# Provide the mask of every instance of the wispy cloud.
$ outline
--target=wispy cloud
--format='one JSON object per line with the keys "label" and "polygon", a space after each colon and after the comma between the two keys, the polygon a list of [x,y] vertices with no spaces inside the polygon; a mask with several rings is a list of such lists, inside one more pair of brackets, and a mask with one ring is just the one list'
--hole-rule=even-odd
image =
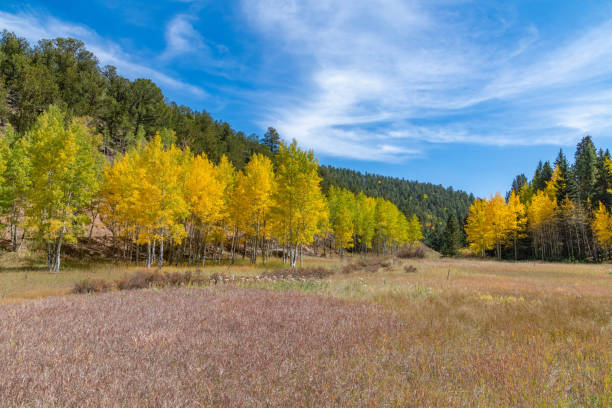
{"label": "wispy cloud", "polygon": [[183,14],[179,14],[174,16],[167,26],[165,35],[166,39],[166,48],[161,57],[163,59],[169,59],[185,53],[194,53],[201,52],[207,48],[202,37],[194,28],[192,22],[195,17]]}
{"label": "wispy cloud", "polygon": [[423,143],[469,143],[500,145],[567,144],[586,132],[612,128],[612,116],[605,111],[612,101],[610,93],[601,92],[603,83],[612,83],[612,21],[605,22],[575,36],[555,42],[543,37],[536,24],[516,20],[511,12],[489,9],[479,12],[453,1],[351,0],[242,0],[243,13],[253,27],[266,37],[272,51],[291,55],[294,64],[301,68],[299,79],[302,89],[299,100],[277,97],[262,121],[275,124],[283,135],[328,155],[370,160],[400,160],[418,153]]}
{"label": "wispy cloud", "polygon": [[94,30],[82,25],[59,20],[51,16],[32,12],[25,12],[14,14],[0,11],[0,27],[16,33],[18,35],[32,42],[36,42],[42,38],[72,37],[82,40],[90,51],[94,53],[102,65],[115,65],[122,74],[131,78],[149,78],[161,85],[179,91],[187,92],[197,97],[204,97],[208,94],[201,88],[174,78],[167,74],[140,63],[134,59],[133,55],[126,53],[118,44],[100,37]]}

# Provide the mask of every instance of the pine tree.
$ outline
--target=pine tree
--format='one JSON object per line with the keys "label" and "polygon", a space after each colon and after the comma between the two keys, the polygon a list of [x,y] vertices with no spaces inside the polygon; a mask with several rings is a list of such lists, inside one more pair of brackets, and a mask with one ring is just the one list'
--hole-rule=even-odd
{"label": "pine tree", "polygon": [[512,191],[516,192],[518,194],[528,182],[527,177],[523,174],[521,174],[516,176],[512,183],[510,191],[507,193],[506,198],[507,199],[509,198]]}
{"label": "pine tree", "polygon": [[443,236],[442,254],[449,256],[457,255],[457,252],[461,245],[461,232],[455,214],[449,215],[444,231]]}
{"label": "pine tree", "polygon": [[276,130],[276,129],[272,127],[268,127],[268,128],[263,138],[262,143],[265,146],[274,154],[278,153],[281,140],[280,136]]}
{"label": "pine tree", "polygon": [[612,178],[609,172],[606,164],[610,161],[610,157],[609,152],[605,152],[600,149],[598,153],[596,169],[596,173],[594,187],[593,204],[596,205],[600,202],[603,203],[606,208],[610,208],[612,204],[612,195],[609,191],[612,186]]}
{"label": "pine tree", "polygon": [[543,163],[540,161],[534,175],[532,183],[534,191],[538,191],[543,190],[548,182],[552,177],[553,173],[553,169],[548,161]]}
{"label": "pine tree", "polygon": [[588,206],[589,201],[592,202],[595,197],[595,184],[597,168],[597,156],[595,148],[590,136],[586,136],[578,143],[575,155],[575,162],[574,166],[576,179],[576,198],[581,205]]}
{"label": "pine tree", "polygon": [[555,187],[557,192],[556,198],[558,203],[563,203],[565,199],[569,196],[568,181],[569,176],[570,178],[569,166],[566,158],[562,150],[560,150],[556,160],[555,161],[555,169],[557,172],[557,176],[556,183]]}

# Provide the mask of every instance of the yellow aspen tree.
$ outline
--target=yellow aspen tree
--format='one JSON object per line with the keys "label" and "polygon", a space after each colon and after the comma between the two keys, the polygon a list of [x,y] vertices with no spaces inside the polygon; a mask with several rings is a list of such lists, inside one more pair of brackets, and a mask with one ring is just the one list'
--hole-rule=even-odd
{"label": "yellow aspen tree", "polygon": [[[26,195],[30,185],[30,170],[31,172],[30,159],[28,153],[28,143],[27,139],[18,135],[9,124],[5,129],[0,141],[1,156],[0,157],[0,179],[2,179],[0,185],[0,213],[6,220],[10,229],[10,235],[12,247],[12,251],[16,252],[25,238],[26,229],[24,228],[23,217],[27,204]],[[18,236],[18,228],[22,228],[21,240]]]}
{"label": "yellow aspen tree", "polygon": [[354,229],[356,237],[354,241],[359,242],[360,250],[367,252],[367,250],[372,248],[372,242],[375,231],[375,221],[376,199],[371,197],[366,196],[363,192],[359,192],[355,198],[356,203],[355,204],[355,224]]}
{"label": "yellow aspen tree", "polygon": [[188,160],[184,192],[192,217],[193,224],[198,223],[202,232],[204,241],[202,257],[202,265],[205,265],[206,251],[206,245],[216,225],[222,218],[224,214],[224,192],[225,188],[224,181],[219,175],[217,170],[205,155],[201,154],[190,160]]}
{"label": "yellow aspen tree", "polygon": [[244,196],[240,191],[245,184],[243,171],[237,171],[236,174],[234,191],[229,204],[229,211],[231,223],[240,241],[235,244],[243,243],[242,257],[245,258],[247,252],[248,240],[252,235],[249,222],[250,222],[249,211],[250,204],[247,197]]}
{"label": "yellow aspen tree", "polygon": [[172,145],[169,149],[164,149],[160,135],[156,135],[145,147],[143,151],[144,165],[149,181],[148,199],[154,202],[155,207],[149,215],[152,223],[154,241],[159,241],[159,248],[158,265],[161,269],[163,264],[164,244],[168,239],[176,243],[181,243],[186,234],[182,221],[189,213],[189,208],[183,190],[184,170],[184,152]]}
{"label": "yellow aspen tree", "polygon": [[556,253],[556,246],[557,246],[554,222],[557,208],[557,203],[555,198],[551,198],[551,195],[546,191],[538,191],[533,195],[532,200],[527,212],[528,216],[528,224],[532,237],[533,244],[536,255],[544,259],[548,256],[554,256]]}
{"label": "yellow aspen tree", "polygon": [[75,119],[65,126],[65,115],[58,107],[52,106],[38,118],[34,127],[27,135],[30,142],[28,150],[31,166],[31,183],[27,193],[27,199],[30,204],[26,212],[29,224],[36,232],[38,237],[47,245],[48,265],[50,270],[59,271],[61,264],[61,250],[63,243],[74,243],[86,224],[90,222],[84,210],[97,193],[99,186],[99,178],[104,158],[97,150],[102,138],[91,133],[83,120]]}
{"label": "yellow aspen tree", "polygon": [[600,202],[598,209],[594,211],[594,216],[592,224],[592,228],[598,243],[606,252],[609,250],[612,243],[612,216],[604,204]]}
{"label": "yellow aspen tree", "polygon": [[514,249],[515,260],[518,260],[518,240],[528,236],[525,234],[527,221],[526,214],[526,207],[521,201],[519,196],[513,189],[508,200],[508,208],[510,215],[509,236]]}
{"label": "yellow aspen tree", "polygon": [[326,202],[320,187],[321,178],[318,173],[318,163],[312,151],[307,152],[299,149],[295,140],[288,146],[281,142],[277,156],[277,187],[275,197],[275,211],[282,221],[277,225],[282,225],[284,230],[281,239],[285,244],[291,266],[295,267],[301,247],[312,243],[321,223],[321,219],[326,216]]}
{"label": "yellow aspen tree", "polygon": [[494,234],[491,225],[490,213],[488,210],[487,200],[477,199],[470,207],[465,229],[467,242],[469,243],[472,251],[484,257],[487,250],[493,249],[495,243]]}
{"label": "yellow aspen tree", "polygon": [[103,173],[101,187],[99,202],[99,211],[100,219],[111,232],[115,243],[121,238],[129,239],[131,234],[134,238],[137,233],[138,228],[135,207],[137,202],[140,198],[136,189],[138,181],[135,178],[137,171],[134,159],[134,155],[138,155],[138,152],[131,151],[122,156],[117,156],[113,164],[106,166]]}
{"label": "yellow aspen tree", "polygon": [[355,211],[355,196],[351,191],[333,186],[328,190],[329,214],[330,223],[334,236],[334,240],[337,248],[342,256],[344,255],[344,250],[352,248],[354,243]]}
{"label": "yellow aspen tree", "polygon": [[236,208],[234,206],[237,174],[235,168],[224,154],[216,167],[218,175],[224,186],[223,201],[223,215],[220,223],[223,227],[228,229],[232,232],[231,251],[231,259],[232,265],[235,261],[235,253],[239,231],[237,221],[238,216]]}
{"label": "yellow aspen tree", "polygon": [[545,191],[551,199],[556,199],[558,190],[558,186],[560,177],[560,171],[558,166],[556,166],[554,170],[553,174],[551,178],[546,184]]}
{"label": "yellow aspen tree", "polygon": [[512,214],[501,195],[498,192],[496,195],[491,197],[487,202],[487,206],[486,210],[488,219],[489,219],[492,238],[494,243],[497,259],[501,260],[501,252],[502,246],[508,239],[512,225]]}
{"label": "yellow aspen tree", "polygon": [[407,226],[408,232],[406,242],[413,243],[422,240],[424,237],[422,231],[422,225],[416,214],[413,215],[408,222]]}
{"label": "yellow aspen tree", "polygon": [[405,234],[407,222],[405,216],[395,205],[391,203],[391,225],[389,241],[389,246],[392,253],[395,252],[404,241],[406,234]]}
{"label": "yellow aspen tree", "polygon": [[385,255],[388,248],[390,248],[393,243],[394,235],[397,235],[398,227],[397,208],[390,202],[381,198],[376,198],[375,221],[375,238],[377,245],[377,253]]}
{"label": "yellow aspen tree", "polygon": [[242,216],[245,220],[244,225],[248,226],[247,233],[251,236],[253,243],[252,247],[251,262],[256,264],[258,248],[261,247],[262,255],[265,262],[265,241],[269,234],[269,227],[270,209],[273,203],[273,198],[276,188],[276,183],[274,177],[273,164],[269,158],[261,154],[256,153],[251,158],[238,178],[235,195],[235,199],[242,201],[241,210]]}

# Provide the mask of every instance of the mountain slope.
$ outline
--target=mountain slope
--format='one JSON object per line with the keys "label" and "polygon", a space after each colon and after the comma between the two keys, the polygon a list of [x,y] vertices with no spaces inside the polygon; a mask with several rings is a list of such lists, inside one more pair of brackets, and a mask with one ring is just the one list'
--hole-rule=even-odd
{"label": "mountain slope", "polygon": [[367,195],[384,198],[392,202],[408,216],[416,214],[423,223],[426,243],[439,250],[440,244],[440,236],[449,215],[454,214],[461,222],[467,215],[469,207],[474,200],[474,195],[461,191],[455,191],[452,187],[446,188],[442,186],[399,178],[359,172],[354,170],[324,166],[320,166],[320,174],[323,178],[323,188],[325,192],[332,185],[349,189],[354,192],[362,191]]}

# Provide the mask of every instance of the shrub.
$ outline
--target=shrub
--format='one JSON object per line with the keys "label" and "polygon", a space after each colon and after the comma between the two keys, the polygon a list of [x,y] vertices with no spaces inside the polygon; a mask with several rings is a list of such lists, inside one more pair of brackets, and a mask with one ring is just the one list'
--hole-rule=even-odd
{"label": "shrub", "polygon": [[419,258],[421,259],[425,257],[425,248],[421,245],[408,245],[399,250],[397,254],[397,257],[402,259]]}
{"label": "shrub", "polygon": [[112,285],[111,283],[101,279],[86,279],[79,282],[75,283],[72,292],[78,294],[90,293],[101,292],[106,292],[112,289]]}
{"label": "shrub", "polygon": [[384,268],[390,268],[392,265],[392,260],[384,260],[380,262],[380,266]]}
{"label": "shrub", "polygon": [[103,280],[92,280],[86,279],[80,282],[76,283],[73,289],[73,293],[84,293],[105,292],[113,289],[113,285],[117,290],[126,290],[143,289],[153,287],[177,287],[191,285],[203,285],[208,283],[209,281],[203,277],[199,270],[195,274],[190,271],[184,272],[178,272],[162,273],[159,271],[148,271],[144,270],[137,272],[130,276],[114,281],[114,285]]}
{"label": "shrub", "polygon": [[407,265],[405,266],[404,267],[404,272],[409,273],[415,273],[417,272],[417,268],[415,266],[411,265]]}
{"label": "shrub", "polygon": [[344,266],[341,273],[347,274],[355,272],[365,272],[374,273],[378,271],[381,267],[386,268],[390,267],[392,264],[390,259],[386,258],[364,258],[354,262],[350,263]]}

